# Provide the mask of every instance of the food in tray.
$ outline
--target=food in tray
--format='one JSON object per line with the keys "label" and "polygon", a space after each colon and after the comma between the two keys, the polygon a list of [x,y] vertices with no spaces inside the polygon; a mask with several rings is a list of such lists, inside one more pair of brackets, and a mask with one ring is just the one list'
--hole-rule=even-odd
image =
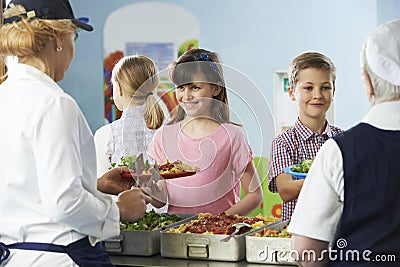
{"label": "food in tray", "polygon": [[307,159],[309,160],[304,160],[299,163],[300,164],[294,165],[291,168],[291,169],[293,172],[304,173],[308,173],[309,170],[313,162],[313,159]]}
{"label": "food in tray", "polygon": [[153,230],[160,229],[163,227],[179,221],[180,220],[181,220],[179,216],[175,214],[165,213],[157,213],[153,210],[150,211],[145,213],[144,217],[133,223],[134,222],[120,222],[120,229],[123,230],[129,230],[151,231]]}
{"label": "food in tray", "polygon": [[[237,215],[228,215],[223,212],[217,215],[213,215],[209,213],[200,213],[197,219],[190,222],[168,230],[168,232],[173,233],[183,233],[206,234],[223,234],[227,235],[231,234],[234,230],[233,224],[243,222],[251,225],[252,229],[255,229],[274,222],[279,219],[272,216],[267,216],[259,215],[255,217],[245,217]],[[238,235],[242,234],[251,230],[247,228],[243,227],[237,234]]]}
{"label": "food in tray", "polygon": [[254,234],[254,236],[263,237],[269,237],[286,238],[291,238],[291,234],[287,232],[287,225],[284,229],[280,230],[273,230],[265,228],[260,232]]}

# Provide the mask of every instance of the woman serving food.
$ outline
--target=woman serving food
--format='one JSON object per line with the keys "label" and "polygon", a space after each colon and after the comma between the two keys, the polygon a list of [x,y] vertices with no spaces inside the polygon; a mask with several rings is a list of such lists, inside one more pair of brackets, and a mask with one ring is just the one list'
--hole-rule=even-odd
{"label": "woman serving food", "polygon": [[92,133],[76,102],[59,87],[57,83],[62,80],[74,55],[76,31],[78,27],[91,32],[92,27],[75,18],[68,0],[13,0],[4,12],[5,25],[0,28],[0,56],[14,56],[18,62],[8,62],[8,77],[0,86],[0,113],[9,115],[11,110],[15,111],[13,116],[4,116],[2,123],[8,127],[0,132],[0,160],[3,164],[0,173],[0,262],[10,266],[69,266],[113,266],[107,254],[104,254],[100,241],[119,235],[120,231],[119,220],[135,221],[145,214],[147,197],[139,188],[122,192],[115,201],[111,196],[101,193],[97,189],[116,194],[125,189],[129,189],[129,184],[120,175],[125,172],[123,168],[116,168],[106,173],[97,181],[95,151]]}

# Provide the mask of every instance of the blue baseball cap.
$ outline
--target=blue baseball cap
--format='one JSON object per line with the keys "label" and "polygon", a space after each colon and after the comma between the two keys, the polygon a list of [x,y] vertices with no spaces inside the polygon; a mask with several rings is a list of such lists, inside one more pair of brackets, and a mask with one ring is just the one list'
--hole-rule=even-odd
{"label": "blue baseball cap", "polygon": [[78,27],[84,30],[88,31],[92,31],[93,27],[85,22],[88,19],[80,18],[75,18],[73,11],[70,4],[68,0],[11,0],[8,6],[9,8],[11,4],[16,5],[21,5],[26,9],[27,13],[19,15],[4,19],[4,24],[10,23],[14,21],[19,21],[23,17],[33,18],[48,19],[69,19]]}

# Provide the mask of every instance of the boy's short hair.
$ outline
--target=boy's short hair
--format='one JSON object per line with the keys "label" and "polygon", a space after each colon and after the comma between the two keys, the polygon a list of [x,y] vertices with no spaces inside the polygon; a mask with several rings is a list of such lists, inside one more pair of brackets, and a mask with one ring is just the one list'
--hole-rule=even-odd
{"label": "boy's short hair", "polygon": [[294,88],[298,80],[298,75],[300,71],[306,69],[311,68],[320,69],[324,69],[329,71],[333,81],[333,84],[335,84],[336,74],[336,68],[331,59],[324,55],[320,53],[316,52],[307,52],[300,55],[293,59],[289,67],[288,72],[290,87]]}

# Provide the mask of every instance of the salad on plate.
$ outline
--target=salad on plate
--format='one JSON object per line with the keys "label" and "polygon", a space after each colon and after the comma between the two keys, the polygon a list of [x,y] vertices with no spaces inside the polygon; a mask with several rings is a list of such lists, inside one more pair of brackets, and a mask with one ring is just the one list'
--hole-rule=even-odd
{"label": "salad on plate", "polygon": [[306,178],[308,172],[313,162],[313,159],[306,159],[308,160],[304,160],[297,164],[284,168],[283,169],[284,172],[290,174],[294,177],[299,179],[303,179]]}

